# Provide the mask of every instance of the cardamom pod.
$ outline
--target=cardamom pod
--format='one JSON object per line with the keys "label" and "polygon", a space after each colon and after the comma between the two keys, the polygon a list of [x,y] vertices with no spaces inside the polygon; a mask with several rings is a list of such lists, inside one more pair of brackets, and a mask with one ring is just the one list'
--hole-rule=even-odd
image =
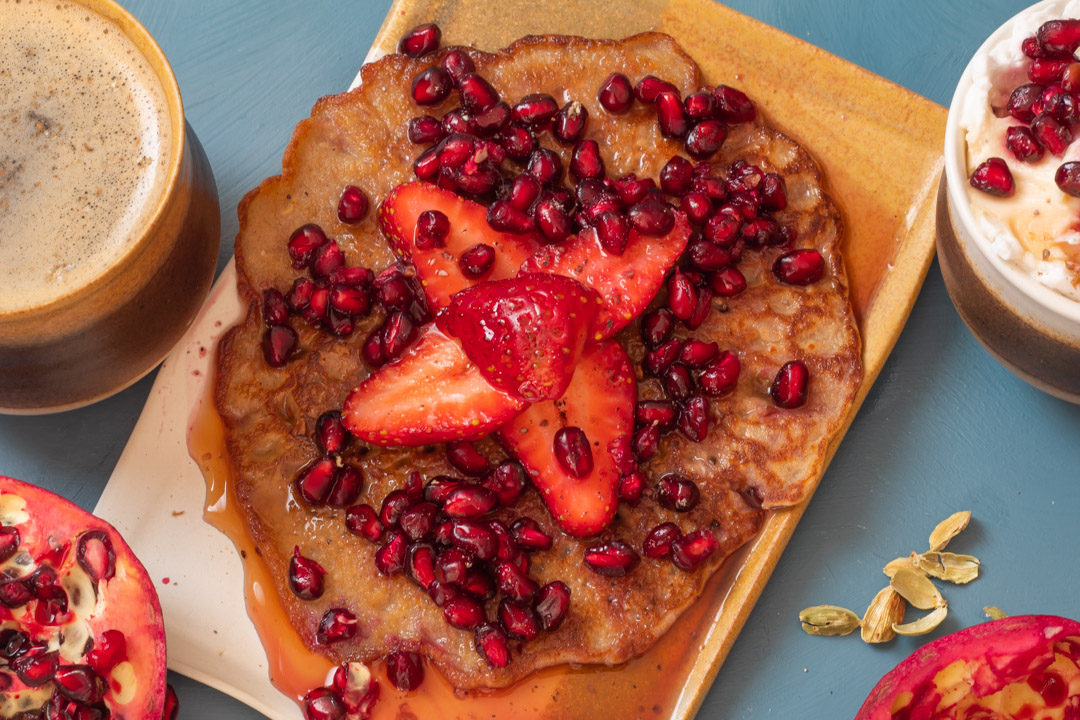
{"label": "cardamom pod", "polygon": [[986,616],[993,620],[1001,620],[1009,616],[996,606],[985,606],[983,609]]}
{"label": "cardamom pod", "polygon": [[915,636],[927,634],[939,626],[946,616],[947,612],[947,606],[941,606],[934,609],[929,613],[911,622],[900,624],[895,624],[891,627],[897,634],[907,636]]}
{"label": "cardamom pod", "polygon": [[913,606],[919,609],[928,609],[945,606],[947,604],[941,595],[939,590],[927,576],[917,571],[901,568],[893,576],[890,581],[890,586],[905,600]]}
{"label": "cardamom pod", "polygon": [[803,630],[809,634],[823,636],[848,635],[860,626],[860,618],[852,611],[841,607],[829,605],[820,605],[804,609],[798,614]]}
{"label": "cardamom pod", "polygon": [[953,514],[937,525],[931,533],[929,539],[929,551],[942,551],[949,542],[968,526],[971,516],[971,511],[962,511]]}
{"label": "cardamom pod", "polygon": [[915,560],[917,567],[929,576],[957,584],[966,584],[977,578],[979,573],[980,561],[973,556],[944,552],[936,552],[932,551],[916,556]]}
{"label": "cardamom pod", "polygon": [[893,629],[893,625],[902,621],[904,616],[905,606],[903,599],[892,587],[887,586],[877,593],[867,609],[862,619],[861,636],[865,643],[877,643],[886,642],[894,638],[896,633]]}
{"label": "cardamom pod", "polygon": [[916,554],[912,552],[912,555],[907,557],[900,557],[891,561],[883,567],[883,572],[887,577],[892,578],[899,569],[905,568],[918,571],[919,567],[915,559]]}

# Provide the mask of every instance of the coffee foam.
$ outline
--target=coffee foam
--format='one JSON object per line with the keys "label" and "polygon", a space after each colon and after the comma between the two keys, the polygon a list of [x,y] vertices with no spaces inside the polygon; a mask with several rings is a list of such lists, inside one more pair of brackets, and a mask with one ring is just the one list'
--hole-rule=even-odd
{"label": "coffee foam", "polygon": [[83,288],[120,260],[145,228],[167,183],[172,132],[165,92],[151,65],[117,24],[70,0],[0,0],[0,163],[0,313],[41,306]]}

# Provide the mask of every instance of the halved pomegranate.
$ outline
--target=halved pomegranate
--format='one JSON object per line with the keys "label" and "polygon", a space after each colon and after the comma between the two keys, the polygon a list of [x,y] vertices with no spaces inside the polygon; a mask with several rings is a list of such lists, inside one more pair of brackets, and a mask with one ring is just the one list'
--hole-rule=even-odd
{"label": "halved pomegranate", "polygon": [[907,720],[917,718],[932,718],[946,720],[977,718],[1068,720],[1080,714],[1080,622],[1053,616],[1016,616],[974,626],[938,639],[923,646],[883,677],[864,703],[855,720]]}
{"label": "halved pomegranate", "polygon": [[160,604],[150,578],[128,545],[111,525],[51,492],[20,481],[0,476],[0,525],[14,546],[0,565],[0,593],[6,601],[0,606],[0,717],[35,716],[63,718],[103,717],[155,720],[162,719],[166,704],[166,649]]}

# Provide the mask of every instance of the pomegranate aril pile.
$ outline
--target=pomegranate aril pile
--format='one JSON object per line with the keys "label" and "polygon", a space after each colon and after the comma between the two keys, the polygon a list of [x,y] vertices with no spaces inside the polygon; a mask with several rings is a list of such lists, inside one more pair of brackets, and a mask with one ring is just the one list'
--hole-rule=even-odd
{"label": "pomegranate aril pile", "polygon": [[[994,112],[1006,113],[1019,123],[1006,129],[1003,142],[1011,158],[992,157],[983,161],[973,170],[969,180],[972,187],[995,197],[1011,197],[1016,189],[1008,162],[1039,163],[1047,154],[1060,159],[1073,141],[1080,126],[1080,65],[1073,54],[1080,45],[1080,20],[1063,19],[1046,21],[1034,35],[1022,41],[1021,49],[1026,57],[1027,82],[1013,89],[1005,107]],[[1054,180],[1063,179],[1058,185],[1067,194],[1075,193],[1067,178],[1069,171],[1060,169]]]}

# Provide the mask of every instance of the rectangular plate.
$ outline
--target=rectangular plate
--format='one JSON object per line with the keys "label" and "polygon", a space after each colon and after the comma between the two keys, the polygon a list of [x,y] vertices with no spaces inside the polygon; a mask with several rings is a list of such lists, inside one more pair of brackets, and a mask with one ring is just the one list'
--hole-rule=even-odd
{"label": "rectangular plate", "polygon": [[[843,244],[855,311],[862,335],[865,378],[845,426],[845,432],[899,335],[933,257],[934,198],[941,165],[945,111],[941,107],[804,42],[708,0],[648,0],[601,8],[590,0],[558,0],[490,3],[485,0],[396,0],[368,57],[392,51],[402,33],[420,22],[437,21],[447,42],[494,50],[525,34],[566,33],[615,38],[656,29],[673,35],[701,66],[706,83],[730,84],[746,91],[773,124],[801,143],[823,168],[828,192],[839,207],[846,227]],[[115,524],[143,560],[157,586],[165,613],[170,668],[232,695],[275,720],[296,720],[297,707],[268,683],[266,658],[244,608],[242,564],[231,542],[201,520],[206,488],[198,466],[188,455],[186,436],[206,396],[217,339],[240,315],[232,263],[218,281],[200,317],[160,371],[143,413],[95,511]],[[592,716],[600,706],[604,716],[634,716],[640,708],[660,704],[663,718],[692,718],[772,571],[805,506],[769,514],[759,535],[711,580],[702,597],[648,654],[617,669],[583,672],[561,668],[539,674],[509,692],[437,707],[441,717],[475,716],[508,703],[539,718]],[[418,694],[408,700],[409,709],[421,717],[434,716],[431,701]],[[394,716],[400,703],[385,685],[378,715]],[[665,688],[655,682],[657,662],[665,663]]]}

